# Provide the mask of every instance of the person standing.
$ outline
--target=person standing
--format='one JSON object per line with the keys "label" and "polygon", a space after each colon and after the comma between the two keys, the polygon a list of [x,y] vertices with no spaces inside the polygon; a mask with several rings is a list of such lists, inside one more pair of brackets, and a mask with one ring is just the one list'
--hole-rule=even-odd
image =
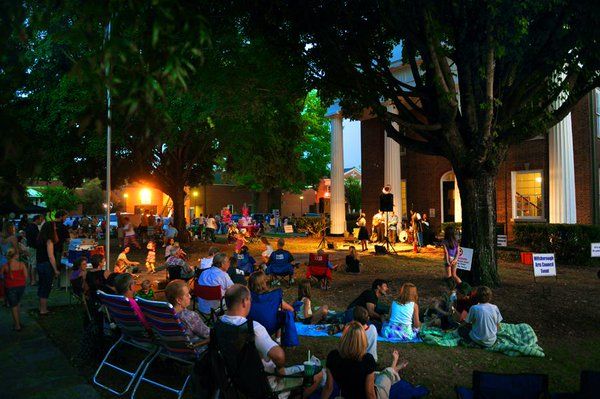
{"label": "person standing", "polygon": [[443,243],[444,251],[444,257],[446,273],[446,280],[454,279],[457,285],[461,284],[462,280],[458,277],[457,272],[458,259],[461,251],[460,246],[456,238],[454,226],[448,225],[444,231],[444,239]]}
{"label": "person standing", "polygon": [[360,240],[361,244],[361,248],[362,252],[367,251],[367,241],[369,240],[369,236],[368,231],[366,225],[366,221],[365,214],[361,213],[359,218],[357,221],[357,225],[359,228],[358,240]]}
{"label": "person standing", "polygon": [[388,235],[390,243],[390,244],[394,245],[396,243],[397,237],[397,229],[399,221],[398,215],[393,211],[392,211],[388,213]]}
{"label": "person standing", "polygon": [[7,256],[8,262],[1,266],[0,273],[3,277],[6,290],[6,296],[7,302],[11,309],[14,324],[13,330],[19,332],[23,329],[20,322],[20,302],[26,287],[27,275],[27,268],[23,262],[19,261],[19,253],[12,248],[8,251]]}
{"label": "person standing", "polygon": [[206,238],[214,243],[216,240],[215,235],[215,231],[217,228],[217,223],[215,219],[212,214],[209,214],[208,217],[206,227],[207,236]]}
{"label": "person standing", "polygon": [[123,229],[124,233],[124,246],[127,247],[134,246],[138,249],[142,248],[141,247],[137,240],[135,230],[133,224],[130,220],[128,216],[123,219],[124,223]]}
{"label": "person standing", "polygon": [[38,276],[38,285],[39,311],[40,315],[46,315],[50,313],[47,306],[48,299],[51,291],[54,278],[59,276],[59,272],[55,255],[57,253],[55,246],[59,241],[57,229],[57,222],[47,222],[43,224],[37,240],[36,255],[36,268]]}
{"label": "person standing", "polygon": [[28,223],[25,229],[25,235],[27,243],[29,255],[28,269],[28,273],[30,278],[30,284],[33,285],[37,284],[37,276],[35,272],[36,260],[36,246],[37,240],[41,227],[43,220],[42,215],[37,215],[33,217],[32,221]]}
{"label": "person standing", "polygon": [[372,222],[373,230],[374,235],[376,235],[376,241],[381,243],[384,239],[384,233],[385,227],[383,217],[383,213],[381,210],[377,210],[379,211],[373,216]]}

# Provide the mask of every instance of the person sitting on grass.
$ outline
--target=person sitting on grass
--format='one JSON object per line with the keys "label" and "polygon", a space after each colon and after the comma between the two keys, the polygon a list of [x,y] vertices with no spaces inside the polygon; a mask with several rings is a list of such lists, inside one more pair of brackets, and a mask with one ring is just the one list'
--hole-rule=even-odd
{"label": "person sitting on grass", "polygon": [[[458,318],[455,307],[456,301],[456,294],[455,283],[453,280],[449,280],[448,288],[449,292],[446,288],[442,288],[443,292],[441,296],[432,298],[429,306],[425,313],[426,322],[428,326],[432,326],[439,327],[443,330],[449,330],[457,328],[458,324],[456,318]],[[463,282],[462,284],[467,284]]]}
{"label": "person sitting on grass", "polygon": [[492,296],[492,290],[484,285],[477,288],[477,298],[479,303],[471,307],[467,316],[465,325],[459,327],[458,332],[461,338],[467,342],[473,342],[484,347],[491,347],[496,341],[497,337],[497,333],[500,328],[500,323],[503,319],[497,306],[490,303]]}
{"label": "person sitting on grass", "polygon": [[384,306],[380,304],[380,299],[386,296],[389,289],[387,281],[382,279],[374,280],[370,289],[364,291],[348,305],[347,309],[344,316],[344,321],[347,322],[352,320],[353,310],[355,306],[361,306],[367,309],[371,323],[375,325],[378,331],[380,331],[382,323],[384,320],[384,316],[387,312]]}
{"label": "person sitting on grass", "polygon": [[284,249],[285,243],[284,239],[280,238],[277,243],[277,250],[271,253],[269,260],[267,264],[266,274],[268,275],[272,274],[279,275],[288,275],[292,276],[290,283],[294,283],[293,275],[294,273],[294,268],[299,266],[296,264],[292,264],[294,258],[290,252]]}
{"label": "person sitting on grass", "polygon": [[142,312],[137,303],[134,299],[134,289],[135,283],[134,279],[132,275],[127,273],[117,275],[114,279],[114,285],[117,295],[121,295],[125,297],[131,305],[132,309],[141,321],[145,328],[150,332],[151,328]]}
{"label": "person sitting on grass", "polygon": [[407,366],[407,362],[399,363],[399,353],[396,349],[392,353],[392,364],[381,372],[376,372],[376,362],[372,355],[367,352],[367,338],[363,327],[358,321],[351,321],[344,329],[338,348],[328,354],[326,362],[326,384],[320,398],[329,398],[333,390],[334,382],[339,386],[341,393],[345,399],[384,398],[389,398],[391,386],[401,379],[398,372]]}
{"label": "person sitting on grass", "polygon": [[389,324],[383,328],[382,335],[387,338],[398,338],[404,340],[412,340],[416,335],[421,325],[419,317],[418,294],[416,286],[411,283],[406,283],[402,285],[400,292],[400,297],[398,302],[394,301],[392,303]]}
{"label": "person sitting on grass", "polygon": [[360,271],[360,263],[358,254],[356,251],[354,246],[350,246],[349,249],[349,253],[346,257],[345,260],[345,264],[346,266],[345,271],[349,273],[359,273]]}
{"label": "person sitting on grass", "polygon": [[467,282],[462,282],[456,286],[456,302],[455,306],[458,317],[458,322],[463,322],[466,318],[470,308],[478,303],[477,290],[472,288]]}
{"label": "person sitting on grass", "polygon": [[19,252],[13,248],[7,250],[7,262],[0,268],[0,274],[4,279],[3,283],[6,290],[6,299],[7,305],[11,308],[11,312],[13,320],[13,331],[22,332],[22,325],[20,319],[20,305],[21,299],[25,291],[27,278],[28,277],[26,265],[19,260]]}
{"label": "person sitting on grass", "polygon": [[360,306],[355,306],[353,313],[353,320],[359,322],[363,326],[367,339],[367,353],[371,354],[376,362],[378,361],[377,348],[377,342],[378,334],[375,326],[369,324],[369,316],[368,312],[364,307]]}
{"label": "person sitting on grass", "polygon": [[309,280],[303,280],[298,287],[298,293],[297,300],[302,303],[296,313],[296,318],[301,322],[305,324],[316,324],[325,321],[329,312],[327,304],[321,307],[315,307],[313,312],[311,301],[311,285]]}
{"label": "person sitting on grass", "polygon": [[125,246],[123,250],[118,256],[117,260],[120,260],[125,263],[125,265],[128,269],[130,272],[135,273],[137,272],[137,267],[139,266],[139,262],[134,261],[130,261],[127,256],[128,253],[129,255],[130,250],[130,246]]}
{"label": "person sitting on grass", "polygon": [[165,295],[166,299],[173,307],[178,316],[184,324],[185,326],[186,333],[192,342],[208,338],[210,335],[210,330],[202,320],[198,313],[187,309],[191,302],[191,298],[188,284],[182,280],[173,280],[165,287]]}
{"label": "person sitting on grass", "polygon": [[146,279],[146,280],[142,281],[140,290],[138,291],[137,292],[135,296],[138,297],[148,300],[154,300],[154,293],[150,280]]}

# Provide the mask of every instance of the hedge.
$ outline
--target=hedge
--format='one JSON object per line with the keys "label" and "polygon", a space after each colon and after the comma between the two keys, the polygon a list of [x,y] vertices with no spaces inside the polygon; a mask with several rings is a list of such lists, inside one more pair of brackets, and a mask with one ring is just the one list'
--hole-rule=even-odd
{"label": "hedge", "polygon": [[292,222],[296,228],[298,232],[304,232],[312,236],[320,236],[323,229],[329,226],[329,219],[327,218],[324,219],[320,217],[301,216],[303,217],[296,217],[292,219]]}
{"label": "hedge", "polygon": [[538,253],[554,253],[558,262],[579,265],[599,265],[600,262],[598,258],[591,258],[591,243],[596,242],[600,242],[600,226],[589,225],[563,224],[521,223],[516,223],[514,227],[515,241],[517,245]]}

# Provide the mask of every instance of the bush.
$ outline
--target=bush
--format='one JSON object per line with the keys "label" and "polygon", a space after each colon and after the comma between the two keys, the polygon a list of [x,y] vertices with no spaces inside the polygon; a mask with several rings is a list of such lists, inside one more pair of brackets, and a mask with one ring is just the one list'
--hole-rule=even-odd
{"label": "bush", "polygon": [[571,264],[584,265],[597,265],[600,263],[597,258],[591,259],[591,243],[596,242],[600,242],[600,226],[568,224],[549,224],[527,223],[516,223],[514,229],[516,244],[533,252],[544,253],[554,253],[558,262]]}
{"label": "bush", "polygon": [[303,232],[307,233],[312,236],[320,236],[323,229],[329,226],[329,221],[327,218],[302,216],[304,217],[295,217],[292,222],[295,226],[298,232]]}

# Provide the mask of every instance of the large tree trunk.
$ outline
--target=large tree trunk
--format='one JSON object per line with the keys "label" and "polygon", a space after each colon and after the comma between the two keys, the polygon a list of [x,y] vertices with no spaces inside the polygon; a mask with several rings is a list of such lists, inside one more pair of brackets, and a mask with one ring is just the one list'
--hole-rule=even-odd
{"label": "large tree trunk", "polygon": [[496,255],[496,175],[488,172],[482,171],[475,174],[470,170],[455,170],[460,191],[462,210],[462,231],[461,246],[474,249],[472,268],[470,273],[466,272],[460,273],[466,280],[476,285],[498,286],[500,282],[497,266]]}
{"label": "large tree trunk", "polygon": [[185,215],[185,198],[186,194],[183,186],[177,188],[169,189],[170,192],[167,193],[171,198],[173,202],[173,223],[175,227],[178,231],[177,240],[181,243],[185,243],[189,242],[189,234],[187,233]]}

